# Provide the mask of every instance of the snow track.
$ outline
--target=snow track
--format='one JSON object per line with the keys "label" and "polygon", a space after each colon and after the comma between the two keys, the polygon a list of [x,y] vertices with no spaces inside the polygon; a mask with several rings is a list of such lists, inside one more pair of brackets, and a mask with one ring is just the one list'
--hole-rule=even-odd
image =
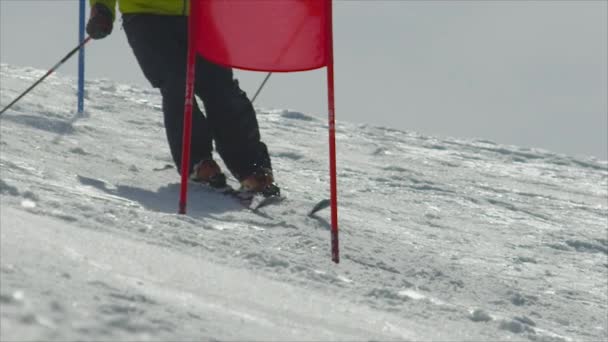
{"label": "snow track", "polygon": [[[288,199],[280,205],[262,208],[258,216],[228,198],[192,185],[187,216],[176,215],[180,181],[170,159],[156,91],[99,80],[87,82],[87,112],[82,116],[73,115],[75,81],[54,75],[5,114],[0,121],[1,260],[0,265],[0,339],[5,340],[166,340],[219,339],[242,340],[503,340],[568,341],[608,339],[608,162],[588,158],[565,156],[541,150],[500,145],[487,141],[431,137],[387,128],[339,123],[337,128],[339,196],[342,260],[338,266],[330,262],[328,210],[307,218],[311,206],[328,196],[326,122],[316,117],[292,111],[257,109],[262,135],[269,146],[277,179]],[[7,103],[40,74],[39,70],[2,65],[0,69],[1,103]]]}

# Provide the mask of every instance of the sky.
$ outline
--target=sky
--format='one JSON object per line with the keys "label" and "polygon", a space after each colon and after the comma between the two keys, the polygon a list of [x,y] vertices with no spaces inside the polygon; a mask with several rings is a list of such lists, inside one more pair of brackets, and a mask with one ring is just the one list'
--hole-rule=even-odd
{"label": "sky", "polygon": [[[366,1],[336,0],[334,4],[334,35],[337,120],[390,127],[441,137],[478,138],[504,144],[543,149],[576,156],[595,156],[605,161],[608,157],[608,1]],[[78,0],[0,0],[0,61],[7,64],[48,69],[78,43]],[[325,69],[307,72],[273,75],[254,105],[259,107],[289,109],[323,117],[327,116],[327,103]],[[148,85],[140,70],[117,20],[112,36],[87,46],[87,79],[105,78],[142,86]],[[251,96],[265,77],[264,73],[237,71],[236,75],[245,91]],[[75,58],[63,66],[59,73],[76,75],[77,67]]]}

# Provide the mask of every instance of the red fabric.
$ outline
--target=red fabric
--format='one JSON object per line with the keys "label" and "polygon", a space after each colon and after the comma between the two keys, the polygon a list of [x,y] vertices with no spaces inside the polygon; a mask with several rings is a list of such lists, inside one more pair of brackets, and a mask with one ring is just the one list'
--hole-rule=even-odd
{"label": "red fabric", "polygon": [[328,62],[328,21],[330,0],[191,0],[191,12],[193,23],[192,31],[195,50],[209,60],[219,64],[249,70],[281,72],[310,70],[326,66]]}

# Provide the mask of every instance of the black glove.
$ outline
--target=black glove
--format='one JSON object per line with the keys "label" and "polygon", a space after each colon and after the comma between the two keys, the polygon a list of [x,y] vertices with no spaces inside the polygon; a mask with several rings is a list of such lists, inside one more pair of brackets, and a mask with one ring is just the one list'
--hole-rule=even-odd
{"label": "black glove", "polygon": [[96,39],[101,39],[107,36],[112,32],[113,26],[113,16],[111,10],[104,5],[96,3],[91,9],[90,17],[86,27],[86,31],[91,38]]}

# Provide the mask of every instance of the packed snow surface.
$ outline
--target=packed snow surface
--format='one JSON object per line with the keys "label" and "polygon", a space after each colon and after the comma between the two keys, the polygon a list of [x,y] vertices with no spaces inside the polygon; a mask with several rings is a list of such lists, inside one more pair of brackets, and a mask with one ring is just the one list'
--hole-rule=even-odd
{"label": "packed snow surface", "polygon": [[[329,209],[308,218],[307,212],[319,201],[328,197],[327,120],[290,110],[257,109],[262,134],[270,149],[276,177],[287,200],[252,213],[230,198],[195,185],[190,186],[188,215],[176,214],[180,182],[167,148],[158,91],[101,80],[88,81],[85,115],[75,114],[75,80],[54,74],[0,118],[0,244],[0,340],[441,340],[596,341],[608,339],[608,162],[591,158],[566,156],[542,150],[501,145],[489,141],[432,137],[390,128],[337,122],[341,264],[330,262]],[[2,64],[0,70],[1,108],[39,78],[45,71]]]}

